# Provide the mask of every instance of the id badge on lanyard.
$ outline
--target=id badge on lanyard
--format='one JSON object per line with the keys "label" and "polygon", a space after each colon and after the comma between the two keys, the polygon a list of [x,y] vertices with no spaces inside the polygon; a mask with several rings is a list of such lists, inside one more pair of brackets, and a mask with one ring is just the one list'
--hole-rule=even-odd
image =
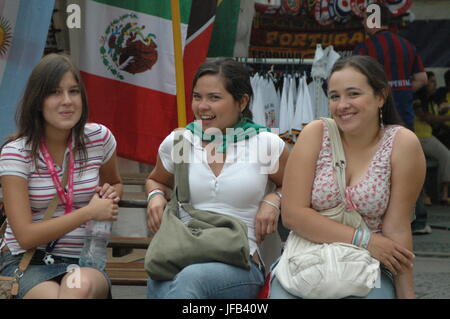
{"label": "id badge on lanyard", "polygon": [[[74,192],[74,159],[71,142],[71,137],[68,142],[69,148],[69,170],[68,175],[67,188],[65,189],[62,184],[57,172],[56,171],[54,163],[47,146],[44,140],[41,141],[40,148],[43,154],[45,162],[49,171],[58,195],[60,202],[65,205],[65,209],[64,214],[68,214],[73,210]],[[54,259],[51,254],[59,239],[55,239],[46,246],[43,262],[47,265],[54,263]]]}

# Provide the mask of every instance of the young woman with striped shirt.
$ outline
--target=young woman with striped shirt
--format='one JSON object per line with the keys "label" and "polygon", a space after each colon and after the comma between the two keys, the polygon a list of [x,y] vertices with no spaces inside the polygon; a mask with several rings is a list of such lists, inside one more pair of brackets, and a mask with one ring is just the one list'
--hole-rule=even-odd
{"label": "young woman with striped shirt", "polygon": [[[44,57],[32,71],[17,114],[17,133],[2,146],[0,158],[0,176],[8,225],[1,247],[0,275],[12,276],[25,251],[31,248],[38,247],[32,261],[19,282],[20,291],[16,298],[105,298],[110,296],[110,281],[105,273],[94,268],[79,267],[78,277],[71,277],[70,265],[77,265],[85,235],[85,224],[91,220],[108,221],[117,221],[118,201],[123,191],[117,163],[115,138],[105,126],[93,123],[87,123],[88,109],[86,94],[79,72],[66,55],[51,54]],[[56,193],[60,201],[51,219],[42,221],[45,212]],[[54,263],[46,264],[42,258],[47,254],[53,255]],[[63,173],[68,170],[67,187],[62,187]]]}

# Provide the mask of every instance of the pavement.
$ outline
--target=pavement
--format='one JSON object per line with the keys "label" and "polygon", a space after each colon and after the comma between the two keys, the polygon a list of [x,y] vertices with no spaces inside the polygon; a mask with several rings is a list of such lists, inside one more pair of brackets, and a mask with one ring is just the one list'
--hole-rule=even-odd
{"label": "pavement", "polygon": [[414,267],[414,279],[416,295],[418,299],[450,299],[450,207],[438,206],[427,206],[428,216],[428,222],[431,226],[432,230],[432,234],[422,235],[413,235],[414,251],[416,257]]}
{"label": "pavement", "polygon": [[[450,299],[450,208],[448,207],[433,205],[435,206],[427,206],[428,214],[428,221],[432,228],[432,233],[425,235],[413,235],[414,247],[414,252],[416,256],[414,266],[414,282],[416,295],[418,299]],[[116,299],[145,299],[146,293],[146,286],[122,286],[114,285],[112,288],[112,296]],[[140,231],[134,235],[138,237],[142,235],[144,228],[143,218],[145,218],[145,211],[134,210],[134,213],[138,212],[139,218],[124,218],[118,222],[117,230],[123,235],[123,231],[134,229],[141,227]],[[135,250],[128,258],[135,260],[141,258],[146,251]],[[121,212],[121,215],[125,217],[129,214]],[[125,223],[134,223],[134,227],[130,224]]]}

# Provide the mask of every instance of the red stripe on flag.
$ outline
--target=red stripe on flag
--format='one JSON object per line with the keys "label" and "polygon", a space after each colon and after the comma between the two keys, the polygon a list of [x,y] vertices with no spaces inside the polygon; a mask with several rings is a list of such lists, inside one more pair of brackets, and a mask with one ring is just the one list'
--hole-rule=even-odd
{"label": "red stripe on flag", "polygon": [[177,125],[176,96],[122,82],[94,75],[85,72],[81,72],[88,94],[90,121],[103,124],[109,128],[115,136],[118,145],[117,150],[118,155],[125,158],[155,165],[159,145],[163,140]]}
{"label": "red stripe on flag", "polygon": [[194,117],[191,106],[192,96],[192,81],[198,68],[206,59],[207,54],[213,29],[214,23],[212,23],[206,28],[189,43],[185,46],[184,55],[184,62],[185,84],[186,108],[186,113],[187,123],[193,121]]}

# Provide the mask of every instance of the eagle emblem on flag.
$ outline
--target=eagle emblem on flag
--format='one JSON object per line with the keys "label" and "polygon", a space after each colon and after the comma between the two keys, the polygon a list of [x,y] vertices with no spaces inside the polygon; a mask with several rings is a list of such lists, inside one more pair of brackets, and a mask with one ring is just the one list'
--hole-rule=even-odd
{"label": "eagle emblem on flag", "polygon": [[124,78],[122,71],[131,74],[142,73],[151,69],[158,59],[158,55],[156,39],[156,35],[146,31],[146,25],[139,25],[137,15],[131,13],[123,15],[111,22],[106,29],[104,34],[100,39],[100,52],[103,64],[116,78],[123,80]]}

